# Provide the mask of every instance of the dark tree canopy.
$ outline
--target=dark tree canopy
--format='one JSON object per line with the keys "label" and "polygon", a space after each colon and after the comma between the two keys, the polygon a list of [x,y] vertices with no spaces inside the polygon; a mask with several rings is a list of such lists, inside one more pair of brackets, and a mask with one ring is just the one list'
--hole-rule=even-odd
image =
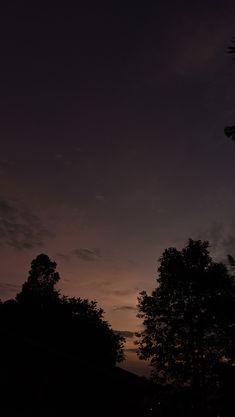
{"label": "dark tree canopy", "polygon": [[231,43],[231,44],[228,48],[227,52],[230,54],[234,54],[235,52],[235,38],[232,38]]}
{"label": "dark tree canopy", "polygon": [[70,353],[74,354],[79,353],[83,357],[89,357],[89,361],[94,361],[104,365],[109,364],[114,365],[120,362],[124,359],[123,346],[124,348],[124,339],[114,332],[108,322],[103,317],[104,311],[97,306],[97,302],[79,298],[72,298],[62,297],[60,306],[62,314],[64,336],[65,350],[70,345]]}
{"label": "dark tree canopy", "polygon": [[190,240],[186,247],[180,251],[175,248],[166,249],[159,261],[160,265],[158,269],[157,287],[150,296],[145,292],[141,293],[139,299],[139,317],[143,319],[144,330],[139,334],[139,356],[143,359],[149,359],[153,370],[153,375],[157,381],[199,387],[205,386],[208,381],[212,382],[216,378],[218,366],[221,361],[231,362],[234,356],[233,345],[233,327],[235,323],[235,291],[234,280],[223,263],[214,262],[210,256],[208,242]]}
{"label": "dark tree canopy", "polygon": [[42,302],[46,300],[50,302],[53,298],[57,298],[59,294],[54,287],[58,282],[60,278],[59,274],[56,270],[57,263],[50,260],[48,256],[44,254],[40,254],[31,262],[31,267],[27,281],[23,284],[21,292],[17,296],[17,300],[24,303],[28,302],[32,304],[33,303]]}
{"label": "dark tree canopy", "polygon": [[124,339],[119,335],[114,332],[108,322],[103,317],[104,311],[98,307],[96,301],[90,301],[86,299],[62,297],[55,288],[60,278],[59,274],[56,270],[56,263],[50,259],[47,255],[41,254],[32,261],[27,281],[23,284],[21,292],[16,296],[16,300],[8,300],[0,306],[0,319],[3,327],[7,332],[10,329],[22,339],[30,339],[38,346],[43,346],[58,352],[62,352],[84,360],[104,366],[113,366],[124,359],[123,346],[124,348]]}
{"label": "dark tree canopy", "polygon": [[224,132],[227,137],[233,139],[231,140],[235,141],[235,126],[228,126],[224,128]]}
{"label": "dark tree canopy", "polygon": [[1,394],[1,415],[8,416],[42,416],[46,417],[73,416],[119,416],[125,414],[139,416],[146,415],[144,411],[151,406],[146,403],[146,398],[152,402],[149,388],[153,389],[150,383],[116,366],[123,358],[124,339],[114,331],[105,319],[103,310],[99,308],[96,302],[78,297],[69,298],[61,295],[55,288],[59,281],[59,275],[56,269],[56,264],[46,255],[42,255],[36,257],[32,262],[28,277],[16,299],[0,302],[0,320],[1,332],[0,355],[2,359],[1,364],[0,390]]}

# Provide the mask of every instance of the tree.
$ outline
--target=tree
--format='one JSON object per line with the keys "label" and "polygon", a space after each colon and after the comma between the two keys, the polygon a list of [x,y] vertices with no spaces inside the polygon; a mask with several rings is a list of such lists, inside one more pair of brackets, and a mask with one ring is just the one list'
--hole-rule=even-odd
{"label": "tree", "polygon": [[56,270],[57,263],[50,260],[47,254],[39,254],[31,263],[31,267],[27,281],[23,284],[21,292],[16,297],[18,302],[24,303],[28,303],[36,305],[39,303],[42,306],[46,304],[51,303],[52,299],[57,299],[59,295],[58,291],[56,291],[54,287],[58,282],[60,278],[59,274]]}
{"label": "tree", "polygon": [[112,366],[124,360],[124,354],[123,350],[124,346],[124,338],[114,332],[108,322],[103,317],[104,313],[103,309],[99,308],[96,301],[91,301],[84,299],[74,297],[72,298],[62,297],[61,302],[62,312],[60,324],[63,328],[64,340],[65,345],[63,350],[68,350],[69,353],[78,354],[82,357],[89,357],[90,361],[105,365]]}
{"label": "tree", "polygon": [[0,312],[2,311],[3,323],[5,320],[5,328],[11,327],[17,333],[32,340],[38,345],[46,346],[60,352],[72,355],[90,362],[106,366],[113,366],[124,359],[124,338],[114,332],[109,324],[103,317],[104,313],[102,309],[98,307],[96,301],[91,301],[77,297],[70,298],[60,295],[55,286],[61,277],[56,270],[57,264],[44,254],[39,254],[32,262],[27,281],[22,286],[22,290],[16,297],[16,301],[9,302],[5,302]]}
{"label": "tree", "polygon": [[186,247],[180,251],[175,248],[166,249],[160,259],[160,265],[158,269],[157,287],[150,296],[145,292],[141,293],[139,299],[139,317],[143,319],[144,330],[139,334],[138,352],[141,359],[149,359],[153,370],[153,376],[158,381],[166,383],[173,383],[181,386],[188,385],[196,389],[206,386],[208,382],[212,383],[218,372],[218,366],[222,360],[228,362],[233,360],[233,327],[235,323],[235,287],[233,278],[224,264],[213,261],[209,253],[209,243],[205,241],[195,241],[190,239]]}

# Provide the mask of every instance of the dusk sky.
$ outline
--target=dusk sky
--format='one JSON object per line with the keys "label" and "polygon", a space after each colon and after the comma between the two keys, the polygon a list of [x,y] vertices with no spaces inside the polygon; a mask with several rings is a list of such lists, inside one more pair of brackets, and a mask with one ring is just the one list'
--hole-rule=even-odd
{"label": "dusk sky", "polygon": [[[157,260],[167,246],[183,247],[189,237],[210,240],[214,254],[222,259],[228,252],[235,256],[235,144],[223,135],[224,126],[235,123],[235,63],[226,51],[235,33],[235,1],[199,0],[195,2],[166,0],[139,2],[123,2],[110,1],[78,2],[71,8],[67,2],[48,3],[7,2],[5,7],[1,5],[0,22],[0,150],[0,250],[1,262],[0,295],[2,299],[14,297],[27,277],[31,260],[40,253],[46,253],[57,263],[61,278],[59,285],[62,294],[96,299],[105,312],[105,317],[115,330],[134,332],[140,329],[141,323],[136,317],[137,296],[141,290],[153,290],[157,271]],[[129,368],[141,373],[134,353],[129,352]],[[132,337],[126,346],[132,347]]]}

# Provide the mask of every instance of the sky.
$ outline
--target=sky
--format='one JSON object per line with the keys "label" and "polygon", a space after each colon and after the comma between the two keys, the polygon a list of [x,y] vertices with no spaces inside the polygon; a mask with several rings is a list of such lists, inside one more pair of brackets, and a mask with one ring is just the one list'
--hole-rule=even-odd
{"label": "sky", "polygon": [[1,261],[0,298],[5,299],[14,297],[27,277],[31,262],[39,253],[46,253],[56,262],[61,278],[59,285],[62,294],[95,299],[105,312],[105,317],[115,330],[123,331],[127,337],[127,362],[122,366],[141,374],[146,373],[146,365],[137,361],[133,341],[133,333],[141,329],[141,321],[136,317],[137,296],[141,290],[151,291],[156,285],[158,260],[164,249],[170,246],[182,248],[189,238],[210,240],[212,253],[222,260],[228,252],[235,256],[235,195],[234,191],[235,169],[235,144],[224,136],[223,127],[235,123],[235,63],[226,51],[235,33],[235,5],[233,1],[201,0],[189,2],[164,0],[140,2],[127,0],[123,2],[102,1],[77,1],[75,5],[68,2],[9,2],[1,7],[0,22],[0,256]]}

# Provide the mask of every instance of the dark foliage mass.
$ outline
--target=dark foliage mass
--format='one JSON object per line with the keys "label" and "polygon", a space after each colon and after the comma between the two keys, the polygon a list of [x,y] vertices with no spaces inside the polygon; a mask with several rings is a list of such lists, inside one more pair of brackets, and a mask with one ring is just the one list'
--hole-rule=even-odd
{"label": "dark foliage mass", "polygon": [[235,412],[233,393],[235,374],[234,365],[235,351],[235,288],[234,279],[235,259],[228,255],[228,265],[213,261],[210,255],[208,242],[189,240],[187,246],[181,250],[174,248],[166,249],[160,259],[157,287],[150,295],[142,291],[139,298],[139,315],[143,320],[143,330],[139,335],[139,356],[150,361],[153,371],[153,383],[114,366],[123,359],[123,338],[120,333],[114,332],[103,316],[103,310],[98,307],[95,301],[61,296],[55,287],[60,278],[54,262],[46,255],[42,254],[32,261],[28,278],[15,298],[0,304],[1,342],[0,346],[1,364],[0,389],[1,395],[1,414],[5,416],[87,416],[94,415],[111,416],[132,415],[136,417],[199,417],[233,417]]}
{"label": "dark foliage mass", "polygon": [[36,416],[67,415],[89,415],[94,412],[109,416],[111,405],[117,404],[111,414],[116,416],[121,414],[123,408],[133,409],[138,402],[137,416],[144,402],[134,400],[134,390],[146,389],[147,383],[140,378],[114,366],[124,358],[124,339],[121,335],[114,332],[108,322],[104,320],[102,309],[98,307],[96,302],[78,298],[70,298],[60,295],[55,286],[61,278],[56,270],[56,264],[46,254],[42,254],[33,259],[27,281],[23,284],[21,292],[17,294],[16,299],[8,300],[0,304],[1,345],[0,344],[1,366],[0,389],[2,395],[1,408],[4,415],[32,415]]}
{"label": "dark foliage mass", "polygon": [[233,53],[231,54],[235,53],[235,38],[232,38],[230,46],[228,48],[228,53],[230,54]]}
{"label": "dark foliage mass", "polygon": [[225,126],[224,132],[227,137],[230,138],[235,141],[235,126],[227,126],[226,128]]}
{"label": "dark foliage mass", "polygon": [[85,299],[77,298],[68,298],[59,294],[55,287],[60,278],[59,274],[56,270],[56,263],[51,261],[47,255],[41,254],[32,261],[31,267],[27,281],[23,284],[21,292],[17,295],[15,300],[9,300],[2,304],[1,309],[1,323],[4,329],[13,331],[21,337],[26,337],[38,343],[46,345],[64,353],[75,355],[106,366],[115,366],[116,363],[123,360],[123,353],[124,339],[113,331],[108,323],[103,317],[103,310],[97,306],[96,302]]}
{"label": "dark foliage mass", "polygon": [[[196,241],[190,239],[186,247],[180,251],[175,248],[166,249],[160,259],[160,265],[158,269],[157,287],[150,296],[145,292],[141,293],[139,299],[139,317],[143,319],[144,330],[139,334],[139,354],[141,358],[150,360],[154,379],[161,384],[170,385],[190,399],[190,392],[195,400],[190,402],[195,406],[195,414],[202,414],[209,397],[218,390],[222,390],[224,369],[233,369],[235,354],[234,348],[235,336],[235,291],[234,278],[232,274],[235,265],[234,258],[229,257],[229,269],[222,263],[214,262],[210,256],[208,242]],[[209,405],[204,415],[209,415]]]}

